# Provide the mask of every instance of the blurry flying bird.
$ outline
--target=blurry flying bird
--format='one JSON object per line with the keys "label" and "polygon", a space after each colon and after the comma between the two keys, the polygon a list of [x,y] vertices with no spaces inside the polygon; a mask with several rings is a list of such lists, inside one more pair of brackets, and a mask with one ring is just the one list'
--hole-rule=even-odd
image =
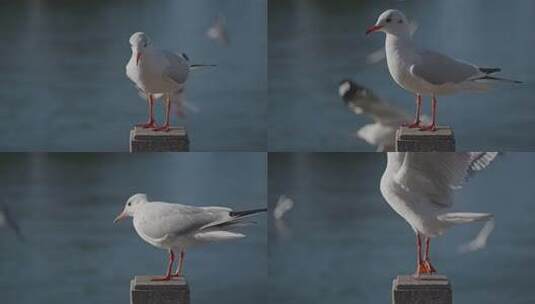
{"label": "blurry flying bird", "polygon": [[226,24],[225,17],[221,14],[219,14],[214,20],[212,24],[208,30],[206,32],[206,36],[210,39],[215,41],[221,44],[226,47],[230,45],[230,40],[229,35],[226,29]]}
{"label": "blurry flying bird", "polygon": [[371,117],[375,123],[366,125],[357,131],[356,136],[370,144],[376,146],[378,152],[387,151],[394,151],[395,145],[395,134],[397,129],[402,125],[410,123],[410,115],[398,108],[383,101],[369,89],[358,84],[350,80],[342,80],[339,85],[338,92],[347,107],[354,113],[358,115],[362,114]]}
{"label": "blurry flying bird", "polygon": [[274,218],[278,220],[281,220],[286,213],[292,209],[294,205],[294,201],[286,196],[285,195],[281,195],[278,200],[274,209],[273,214]]}

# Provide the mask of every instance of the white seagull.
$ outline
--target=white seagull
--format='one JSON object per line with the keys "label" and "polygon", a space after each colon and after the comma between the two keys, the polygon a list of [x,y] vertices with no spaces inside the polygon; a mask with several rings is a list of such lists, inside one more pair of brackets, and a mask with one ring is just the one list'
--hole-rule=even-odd
{"label": "white seagull", "polygon": [[[149,106],[149,117],[146,123],[139,125],[144,128],[151,128],[157,131],[169,131],[170,127],[170,111],[171,103],[174,97],[178,107],[178,111],[183,116],[182,107],[182,95],[186,81],[188,77],[190,69],[213,65],[190,65],[189,60],[186,54],[174,53],[170,51],[157,49],[152,46],[150,38],[144,32],[136,32],[130,37],[129,41],[131,45],[132,55],[126,66],[126,74],[130,80],[132,80],[138,89],[147,99]],[[164,126],[158,127],[155,121],[153,113],[154,100],[162,96],[165,96],[166,110],[166,120]]]}
{"label": "white seagull", "polygon": [[[141,238],[148,243],[158,248],[167,249],[169,253],[169,261],[166,276],[153,279],[153,281],[165,281],[170,280],[174,277],[181,277],[183,272],[183,265],[185,250],[191,247],[213,242],[245,238],[244,234],[230,231],[251,222],[246,222],[247,218],[258,213],[267,211],[267,209],[258,209],[242,211],[237,211],[224,207],[197,207],[179,204],[174,204],[163,202],[149,202],[145,194],[135,194],[128,199],[123,211],[115,218],[114,223],[126,217],[133,217],[133,224],[136,231]],[[180,253],[176,274],[171,274],[175,256],[175,251]]]}
{"label": "white seagull", "polygon": [[[493,225],[493,214],[486,213],[450,212],[453,205],[453,198],[454,190],[461,188],[467,179],[475,173],[486,168],[497,156],[496,152],[439,153],[433,152],[421,153],[401,152],[389,152],[387,158],[387,166],[380,183],[380,190],[387,203],[402,217],[408,222],[416,234],[417,244],[417,269],[415,275],[436,273],[435,269],[431,264],[429,254],[431,238],[441,235],[448,229],[458,224],[477,222],[487,222],[477,238],[464,248],[472,251],[484,247]],[[426,244],[425,254],[422,258],[421,245],[422,239]]]}
{"label": "white seagull", "polygon": [[363,87],[356,83],[350,80],[343,80],[339,85],[339,95],[342,99],[347,107],[353,112],[358,115],[363,114],[370,116],[376,123],[366,125],[357,131],[357,136],[371,145],[377,146],[377,152],[390,151],[394,151],[395,145],[395,134],[400,125],[408,125],[411,119],[409,114],[400,109],[383,101],[373,93],[370,89]]}
{"label": "white seagull", "polygon": [[[522,82],[496,77],[490,75],[501,70],[497,68],[482,68],[472,64],[454,59],[434,51],[418,49],[411,39],[409,22],[403,13],[397,10],[390,9],[380,15],[375,25],[367,29],[366,34],[379,31],[386,33],[386,39],[385,44],[387,63],[390,74],[397,84],[406,90],[416,94],[417,115],[414,121],[409,127],[435,131],[437,127],[437,95],[446,95],[456,93],[463,90],[485,90],[489,88],[489,81],[502,81],[516,83]],[[422,127],[420,117],[422,95],[432,97],[432,124]]]}

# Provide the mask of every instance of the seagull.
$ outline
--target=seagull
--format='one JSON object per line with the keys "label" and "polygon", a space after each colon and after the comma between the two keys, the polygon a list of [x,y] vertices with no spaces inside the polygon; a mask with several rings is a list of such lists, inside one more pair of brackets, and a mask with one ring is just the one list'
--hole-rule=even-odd
{"label": "seagull", "polygon": [[[522,83],[518,81],[492,76],[492,74],[502,71],[498,68],[484,68],[452,58],[434,51],[420,49],[416,47],[411,38],[411,29],[408,21],[404,14],[398,10],[388,9],[380,15],[375,25],[368,28],[366,35],[375,32],[386,32],[385,46],[388,69],[395,82],[404,89],[416,94],[416,119],[407,127],[433,131],[437,130],[437,96],[453,94],[463,90],[483,91],[490,88],[489,82],[496,81],[515,83]],[[432,97],[432,124],[425,126],[421,124],[420,116],[422,95]]]}
{"label": "seagull", "polygon": [[[190,247],[214,242],[244,238],[244,234],[230,231],[236,228],[251,223],[246,221],[249,217],[261,212],[267,211],[267,209],[257,209],[242,211],[237,211],[224,207],[197,207],[180,204],[174,204],[163,202],[149,202],[146,194],[139,193],[130,197],[127,201],[123,211],[115,218],[114,223],[128,217],[133,217],[133,225],[138,235],[146,242],[160,249],[167,249],[169,253],[169,262],[165,276],[152,279],[154,281],[168,281],[175,277],[182,277],[185,252]],[[175,258],[175,251],[180,253],[176,274],[171,274],[172,269]]]}
{"label": "seagull", "polygon": [[281,195],[279,198],[273,211],[273,215],[276,220],[282,220],[282,219],[287,213],[289,211],[294,207],[294,201],[285,195]]}
{"label": "seagull", "polygon": [[285,195],[281,195],[275,205],[273,209],[274,225],[279,235],[286,238],[290,237],[291,230],[288,226],[284,217],[286,217],[287,213],[293,209],[295,204],[293,200]]}
{"label": "seagull", "polygon": [[371,117],[376,123],[366,125],[357,131],[356,135],[368,143],[377,147],[377,152],[390,151],[394,151],[395,145],[395,135],[396,131],[400,125],[409,123],[411,118],[407,113],[402,110],[397,108],[390,104],[384,102],[369,89],[359,85],[351,80],[347,79],[340,82],[338,91],[340,96],[348,108],[357,115],[365,114]]}
{"label": "seagull", "polygon": [[[388,152],[387,157],[387,166],[380,182],[380,190],[387,203],[402,217],[408,222],[416,234],[417,246],[417,269],[414,276],[418,277],[422,274],[431,274],[436,272],[430,261],[430,239],[443,234],[454,225],[476,222],[487,222],[478,237],[463,249],[476,250],[484,247],[493,225],[493,215],[489,213],[451,212],[454,190],[462,188],[468,178],[488,167],[495,159],[499,153],[493,152],[440,153],[432,152],[418,153],[404,152]],[[426,245],[425,254],[422,258],[421,246],[423,240]]]}
{"label": "seagull", "polygon": [[[182,113],[182,95],[190,70],[213,65],[190,65],[188,56],[183,53],[174,53],[170,51],[157,49],[152,46],[151,39],[144,32],[137,32],[132,34],[129,40],[132,51],[132,55],[126,66],[126,75],[136,86],[142,95],[147,98],[149,109],[148,122],[137,126],[153,129],[156,131],[170,131],[170,110],[172,99],[175,99],[179,109],[179,113]],[[166,110],[166,120],[164,126],[158,127],[154,118],[153,108],[155,99],[165,96]]]}
{"label": "seagull", "polygon": [[24,237],[16,220],[12,215],[10,212],[10,210],[7,205],[3,204],[1,205],[0,206],[0,228],[5,227],[12,229],[20,240],[23,241]]}
{"label": "seagull", "polygon": [[214,19],[213,23],[210,27],[206,32],[206,36],[210,39],[215,41],[221,44],[226,47],[230,45],[230,40],[225,24],[225,20],[224,16],[220,14]]}

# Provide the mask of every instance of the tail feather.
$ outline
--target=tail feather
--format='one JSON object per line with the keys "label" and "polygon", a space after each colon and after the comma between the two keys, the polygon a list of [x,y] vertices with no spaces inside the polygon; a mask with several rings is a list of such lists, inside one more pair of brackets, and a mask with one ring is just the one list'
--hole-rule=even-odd
{"label": "tail feather", "polygon": [[494,216],[489,213],[464,213],[460,212],[458,213],[448,213],[440,215],[437,218],[441,221],[455,225],[457,224],[461,224],[479,222],[485,222],[485,224],[476,237],[476,238],[469,242],[460,246],[457,250],[461,253],[465,253],[474,251],[479,250],[485,247],[488,239],[495,225],[494,220]]}
{"label": "tail feather", "polygon": [[489,213],[480,213],[460,212],[456,212],[454,213],[446,213],[438,216],[437,218],[441,221],[453,224],[463,224],[477,222],[487,221],[494,217]]}
{"label": "tail feather", "polygon": [[196,240],[203,241],[211,242],[214,241],[221,241],[237,239],[243,238],[247,237],[244,234],[231,232],[227,231],[209,231],[207,232],[200,232],[195,234],[194,237]]}
{"label": "tail feather", "polygon": [[503,78],[491,76],[487,75],[473,79],[473,80],[477,81],[478,80],[491,80],[500,81],[517,84],[521,84],[524,82],[515,80]]}

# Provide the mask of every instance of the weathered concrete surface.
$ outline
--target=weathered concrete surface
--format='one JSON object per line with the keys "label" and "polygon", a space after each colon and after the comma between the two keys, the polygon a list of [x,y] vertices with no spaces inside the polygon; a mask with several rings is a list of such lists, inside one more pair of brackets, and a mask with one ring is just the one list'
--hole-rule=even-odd
{"label": "weathered concrete surface", "polygon": [[422,275],[418,278],[416,278],[412,275],[399,275],[393,280],[392,293],[392,304],[452,304],[452,291],[451,286],[446,276],[433,274],[435,275]]}
{"label": "weathered concrete surface", "polygon": [[400,127],[396,132],[396,151],[401,152],[430,152],[434,151],[443,152],[455,152],[455,140],[453,131],[448,126],[438,127],[438,128],[435,132],[427,131],[420,131],[419,129],[415,128]]}
{"label": "weathered concrete surface", "polygon": [[184,127],[173,127],[168,132],[156,131],[139,127],[136,127],[130,131],[130,152],[174,152],[189,151],[189,139],[186,131]]}
{"label": "weathered concrete surface", "polygon": [[164,281],[154,282],[150,280],[156,276],[136,276],[132,281],[131,279],[130,288],[131,293],[130,302],[132,304],[190,304],[189,286],[184,278],[175,278],[169,281]]}

